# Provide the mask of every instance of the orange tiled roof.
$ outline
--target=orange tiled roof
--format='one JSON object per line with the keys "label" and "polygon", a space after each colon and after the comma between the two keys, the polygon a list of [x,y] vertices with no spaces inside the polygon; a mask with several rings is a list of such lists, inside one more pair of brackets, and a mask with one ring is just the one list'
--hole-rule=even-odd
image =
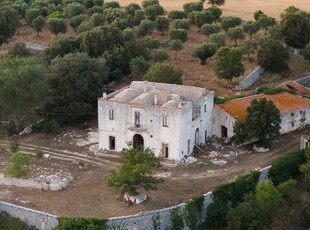
{"label": "orange tiled roof", "polygon": [[288,81],[286,82],[285,82],[278,86],[279,87],[286,89],[292,89],[298,93],[299,94],[305,95],[309,95],[310,93],[310,88],[305,87],[301,85],[294,81]]}
{"label": "orange tiled roof", "polygon": [[310,100],[303,98],[302,97],[285,92],[273,95],[256,95],[244,98],[234,100],[218,105],[220,108],[239,121],[242,122],[244,121],[247,114],[246,110],[250,105],[251,101],[255,99],[265,98],[272,101],[279,110],[281,114],[297,111],[307,108],[310,108]]}

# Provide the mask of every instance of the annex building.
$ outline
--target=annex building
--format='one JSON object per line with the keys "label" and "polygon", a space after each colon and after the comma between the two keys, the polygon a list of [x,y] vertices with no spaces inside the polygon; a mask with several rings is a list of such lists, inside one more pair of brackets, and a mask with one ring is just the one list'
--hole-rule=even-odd
{"label": "annex building", "polygon": [[291,94],[286,92],[273,95],[256,95],[234,100],[232,100],[222,104],[216,105],[214,109],[213,120],[213,134],[218,137],[227,138],[231,138],[233,135],[233,128],[236,121],[240,122],[244,122],[247,115],[246,109],[250,104],[253,99],[265,98],[272,101],[279,110],[281,117],[281,125],[280,133],[287,133],[294,130],[304,127],[308,124],[310,124],[310,100],[304,98],[300,96]]}
{"label": "annex building", "polygon": [[125,148],[142,146],[151,148],[157,156],[161,156],[168,159],[179,160],[192,154],[195,145],[203,144],[213,135],[212,126],[212,120],[214,104],[214,93],[203,88],[191,86],[168,84],[151,82],[133,81],[130,85],[108,95],[104,94],[103,97],[98,99],[99,148],[103,150],[110,150],[121,151]]}

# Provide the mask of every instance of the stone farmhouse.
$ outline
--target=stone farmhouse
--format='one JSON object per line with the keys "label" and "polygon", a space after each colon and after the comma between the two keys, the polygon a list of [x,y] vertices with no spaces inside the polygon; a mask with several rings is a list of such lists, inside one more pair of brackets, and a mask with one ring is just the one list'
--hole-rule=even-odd
{"label": "stone farmhouse", "polygon": [[222,104],[216,105],[214,109],[213,120],[213,134],[218,137],[227,138],[231,138],[233,135],[233,128],[236,121],[241,122],[245,120],[247,114],[246,109],[250,104],[253,99],[267,98],[267,99],[272,101],[279,110],[281,117],[281,125],[280,133],[287,133],[294,130],[304,127],[308,124],[310,124],[310,100],[305,99],[300,96],[295,95],[285,92],[273,95],[256,95],[230,101]]}
{"label": "stone farmhouse", "polygon": [[214,93],[203,88],[190,86],[138,81],[133,81],[130,85],[108,95],[104,94],[103,97],[98,99],[99,148],[103,150],[111,150],[120,151],[125,148],[142,146],[151,148],[157,156],[175,160],[180,160],[186,156],[191,155],[195,146],[206,142],[212,134],[212,120],[214,104]]}

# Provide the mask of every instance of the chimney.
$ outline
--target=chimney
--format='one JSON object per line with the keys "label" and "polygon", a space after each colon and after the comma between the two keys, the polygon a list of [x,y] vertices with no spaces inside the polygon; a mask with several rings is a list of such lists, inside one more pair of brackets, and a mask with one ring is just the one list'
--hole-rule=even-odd
{"label": "chimney", "polygon": [[106,101],[107,97],[107,93],[105,91],[103,94],[103,97]]}
{"label": "chimney", "polygon": [[158,103],[158,99],[156,93],[154,96],[154,105],[156,106]]}
{"label": "chimney", "polygon": [[147,81],[144,81],[143,84],[143,92],[146,93],[147,91]]}

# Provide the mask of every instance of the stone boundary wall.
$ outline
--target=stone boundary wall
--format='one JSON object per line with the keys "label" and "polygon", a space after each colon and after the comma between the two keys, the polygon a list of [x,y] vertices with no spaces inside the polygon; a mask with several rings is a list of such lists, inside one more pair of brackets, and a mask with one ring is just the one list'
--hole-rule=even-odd
{"label": "stone boundary wall", "polygon": [[[178,210],[180,214],[184,212],[187,203],[182,203],[175,206],[170,207],[151,211],[147,211],[138,213],[133,215],[119,217],[109,218],[107,223],[108,229],[115,229],[138,230],[153,230],[153,222],[159,221],[160,230],[165,230],[171,228],[171,213],[174,209]],[[40,230],[51,230],[57,226],[58,224],[57,216],[42,212],[16,205],[3,202],[0,201],[0,211],[4,211],[14,217],[17,217],[30,225],[34,225]],[[204,221],[207,215],[207,209],[212,201],[212,192],[208,192],[202,196],[204,196],[203,206],[200,218],[201,221]],[[268,179],[268,173],[271,166],[269,166],[259,170],[261,172],[259,182],[263,181]]]}
{"label": "stone boundary wall", "polygon": [[236,90],[242,90],[246,89],[254,84],[261,76],[264,72],[264,68],[258,66],[240,82],[238,86],[235,87]]}
{"label": "stone boundary wall", "polygon": [[58,221],[57,216],[53,215],[43,212],[16,205],[13,204],[0,201],[0,212],[4,211],[5,212],[9,214],[11,216],[18,218],[28,224],[34,226],[40,230],[51,230],[55,228],[58,224]]}
{"label": "stone boundary wall", "polygon": [[23,43],[25,44],[27,49],[29,49],[37,51],[42,51],[47,48],[47,46],[39,44],[28,42],[20,41],[18,41]]}

